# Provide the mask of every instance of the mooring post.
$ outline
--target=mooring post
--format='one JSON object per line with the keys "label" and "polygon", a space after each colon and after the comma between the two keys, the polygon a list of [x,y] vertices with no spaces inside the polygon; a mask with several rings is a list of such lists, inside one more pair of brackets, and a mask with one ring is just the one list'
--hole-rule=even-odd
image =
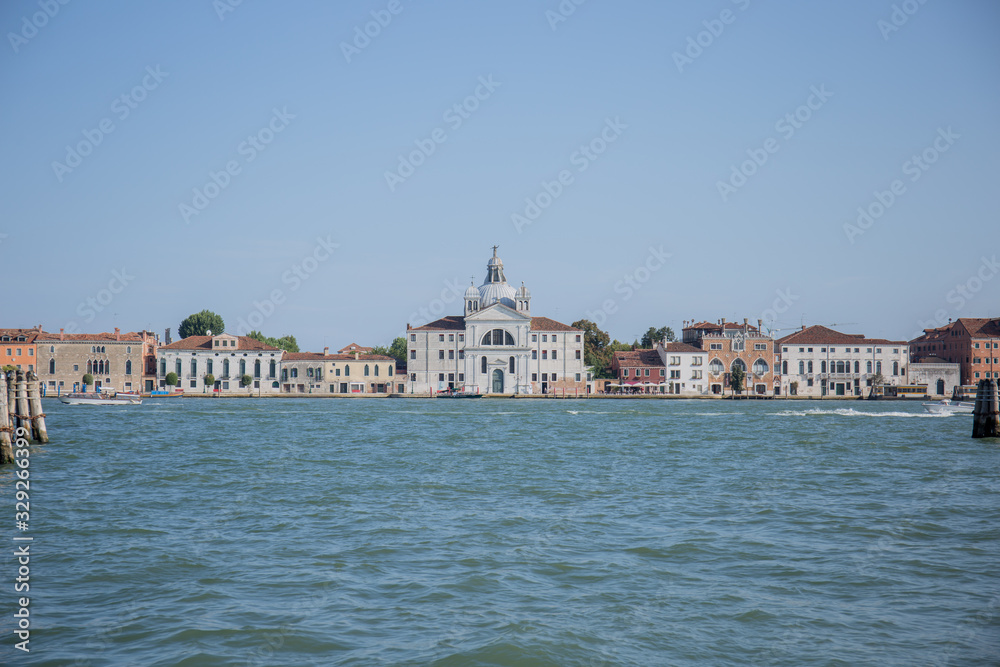
{"label": "mooring post", "polygon": [[11,433],[13,429],[10,423],[6,373],[0,372],[0,464],[14,463]]}
{"label": "mooring post", "polygon": [[39,394],[38,377],[34,372],[28,372],[28,395],[33,437],[38,443],[47,443],[49,440],[45,420],[45,415],[42,409],[42,405]]}
{"label": "mooring post", "polygon": [[12,371],[6,374],[7,394],[9,421],[9,425],[13,427],[18,425],[15,422],[15,415],[17,414],[16,405],[16,373]]}
{"label": "mooring post", "polygon": [[30,411],[27,393],[27,385],[23,371],[17,371],[16,376],[16,390],[18,426],[26,430],[25,437],[30,442],[33,438],[30,415]]}
{"label": "mooring post", "polygon": [[976,400],[973,415],[973,438],[1000,438],[1000,394],[998,394],[998,384],[996,380],[982,380],[978,383]]}

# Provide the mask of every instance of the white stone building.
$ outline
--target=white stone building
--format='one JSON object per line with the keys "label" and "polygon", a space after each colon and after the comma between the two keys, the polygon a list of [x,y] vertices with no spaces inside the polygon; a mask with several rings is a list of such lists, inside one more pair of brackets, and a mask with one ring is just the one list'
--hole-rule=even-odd
{"label": "white stone building", "polygon": [[[223,333],[218,335],[191,336],[158,348],[156,363],[157,390],[181,389],[186,393],[207,393],[215,390],[223,394],[267,394],[280,392],[280,375],[284,351],[246,336],[237,336]],[[166,375],[174,371],[178,377],[176,387],[167,387]],[[214,386],[206,386],[204,379],[207,374],[214,375]],[[250,376],[251,384],[247,387],[241,386],[241,379],[245,374]]]}
{"label": "white stone building", "polygon": [[484,393],[502,394],[573,393],[586,394],[588,377],[583,358],[583,331],[544,317],[531,316],[531,294],[523,285],[517,291],[506,282],[502,261],[494,253],[487,266],[487,278],[479,288],[471,284],[464,296],[463,316],[449,316],[416,328],[407,326],[407,368],[409,393],[428,394],[451,388],[464,388]]}
{"label": "white stone building", "polygon": [[778,340],[776,344],[780,356],[782,392],[787,395],[810,396],[857,396],[866,395],[875,375],[881,373],[887,386],[907,385],[907,370],[909,355],[908,342],[879,339],[867,339],[861,334],[844,334],[819,325],[808,327]]}

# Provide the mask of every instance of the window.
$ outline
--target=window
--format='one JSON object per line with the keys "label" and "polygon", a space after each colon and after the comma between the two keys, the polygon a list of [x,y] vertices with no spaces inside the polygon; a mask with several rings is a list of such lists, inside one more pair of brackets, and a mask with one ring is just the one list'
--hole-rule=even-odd
{"label": "window", "polygon": [[868,361],[866,365],[866,372],[870,374],[871,372],[872,374],[872,362]]}
{"label": "window", "polygon": [[647,377],[649,377],[650,373],[650,371],[647,367],[645,370],[644,368],[644,375]]}
{"label": "window", "polygon": [[807,352],[812,353],[814,348],[810,347],[806,349],[809,351]]}
{"label": "window", "polygon": [[552,335],[551,339],[552,341],[553,342],[557,342],[557,337],[556,335]]}
{"label": "window", "polygon": [[860,362],[856,360],[854,363],[854,373],[859,375],[860,371]]}
{"label": "window", "polygon": [[681,360],[680,356],[671,356],[670,359],[670,365],[680,365],[681,361]]}
{"label": "window", "polygon": [[880,374],[882,370],[882,362],[877,360],[876,365],[876,373]]}
{"label": "window", "polygon": [[659,373],[660,377],[665,377],[665,369],[660,368]]}
{"label": "window", "polygon": [[444,342],[444,334],[439,334],[439,342]]}
{"label": "window", "polygon": [[[575,338],[575,342],[580,343],[581,341],[581,335],[576,335]],[[579,380],[579,376],[577,379]]]}
{"label": "window", "polygon": [[341,369],[337,368],[335,368],[334,371],[335,376],[337,377],[341,376]]}
{"label": "window", "polygon": [[454,342],[454,334],[449,334],[448,337],[449,342]]}
{"label": "window", "polygon": [[[845,364],[843,361],[839,361],[837,362],[836,363],[836,373],[841,374],[845,373]],[[832,364],[834,362],[831,362],[831,366]]]}
{"label": "window", "polygon": [[458,353],[458,358],[460,359],[464,359],[465,357],[464,350],[459,350]]}
{"label": "window", "polygon": [[702,365],[702,357],[698,356],[699,357],[695,357],[691,363],[692,366],[698,366]]}
{"label": "window", "polygon": [[34,350],[33,348],[29,348],[28,351],[28,356],[34,356]]}
{"label": "window", "polygon": [[350,376],[350,368],[349,364],[346,364],[344,370],[344,375],[346,376]]}
{"label": "window", "polygon": [[22,348],[17,348],[17,354],[18,356],[22,355]]}
{"label": "window", "polygon": [[459,382],[464,382],[465,380],[464,373],[460,373],[459,372],[458,377]]}
{"label": "window", "polygon": [[481,359],[481,372],[484,374],[488,373],[487,372],[487,359],[484,355]]}
{"label": "window", "polygon": [[753,363],[753,370],[754,374],[759,375],[763,375],[769,372],[769,365],[763,359],[759,359]]}
{"label": "window", "polygon": [[514,375],[515,371],[515,357],[511,356],[510,358],[509,356],[509,373]]}
{"label": "window", "polygon": [[537,373],[532,373],[531,377],[531,381],[533,382],[537,382]]}
{"label": "window", "polygon": [[680,379],[680,371],[679,369],[677,370],[671,370],[670,373],[670,379]]}
{"label": "window", "polygon": [[557,350],[552,350],[552,359],[555,360],[557,359]]}
{"label": "window", "polygon": [[443,360],[445,358],[444,355],[444,350],[438,350],[439,356],[439,360]]}
{"label": "window", "polygon": [[370,375],[370,367],[367,363],[364,368],[364,376],[366,377]]}
{"label": "window", "polygon": [[692,373],[692,379],[701,379],[703,378],[702,371],[700,370],[693,370]]}
{"label": "window", "polygon": [[190,388],[196,388],[197,386],[197,381],[195,380],[190,380]]}
{"label": "window", "polygon": [[[813,361],[810,360],[808,363],[808,373],[813,373]],[[821,372],[825,373],[826,371],[826,362],[824,361],[822,362],[821,363]]]}
{"label": "window", "polygon": [[762,343],[755,343],[754,346],[754,350],[760,351],[764,350],[768,349],[767,348],[766,344]]}
{"label": "window", "polygon": [[293,379],[298,377],[298,369],[294,367],[290,369],[290,375]]}
{"label": "window", "polygon": [[[127,360],[125,366],[125,375],[132,375],[132,364],[131,360]],[[54,359],[50,363],[50,368],[54,368]],[[53,370],[49,372],[54,372]]]}
{"label": "window", "polygon": [[537,359],[537,350],[532,350],[531,354],[531,358],[534,360]]}
{"label": "window", "polygon": [[575,359],[577,360],[581,359],[581,352],[580,350],[576,350],[575,353]]}
{"label": "window", "polygon": [[628,368],[624,368],[623,370],[622,368],[622,376],[623,378],[627,378],[629,375],[629,370]]}
{"label": "window", "polygon": [[416,375],[415,373],[411,373],[410,376],[410,381],[412,382],[416,382]]}
{"label": "window", "polygon": [[314,376],[314,372],[312,368],[307,368],[307,375],[309,378],[313,378]]}
{"label": "window", "polygon": [[854,348],[854,353],[860,353],[860,348]]}
{"label": "window", "polygon": [[439,382],[444,382],[444,377],[445,377],[443,373],[439,373]]}
{"label": "window", "polygon": [[548,358],[548,353],[546,350],[542,350],[542,359],[545,360]]}
{"label": "window", "polygon": [[[788,374],[788,362],[783,360],[782,365],[782,373],[786,375]],[[801,375],[801,370],[800,373]]]}
{"label": "window", "polygon": [[455,374],[453,373],[449,373],[448,376],[448,381],[450,382],[454,382],[455,378]]}
{"label": "window", "polygon": [[192,359],[190,363],[190,374],[193,375],[197,375],[197,363],[196,359]]}
{"label": "window", "polygon": [[276,361],[272,359],[270,362],[269,369],[269,377],[273,379],[276,375]]}
{"label": "window", "polygon": [[788,348],[787,347],[783,347],[782,351],[786,353],[788,352]]}
{"label": "window", "polygon": [[416,342],[416,334],[411,334],[410,338],[411,342]]}
{"label": "window", "polygon": [[416,358],[416,350],[410,350],[410,358],[411,360],[415,360]]}
{"label": "window", "polygon": [[831,348],[829,349],[830,353],[834,353],[836,352],[836,348]]}
{"label": "window", "polygon": [[718,359],[714,359],[710,362],[709,367],[710,373],[717,375],[723,373],[724,369],[723,363]]}
{"label": "window", "polygon": [[575,376],[575,380],[576,382],[580,382],[581,380],[581,375],[580,373],[576,373]]}
{"label": "window", "polygon": [[465,341],[464,340],[464,334],[459,334],[458,336],[458,340],[461,342]]}
{"label": "window", "polygon": [[515,345],[514,340],[510,333],[502,329],[493,329],[493,330],[484,334],[481,345],[506,345],[511,346]]}
{"label": "window", "polygon": [[894,361],[893,364],[893,373],[892,373],[894,376],[899,375],[899,365],[898,361]]}
{"label": "window", "polygon": [[448,353],[448,359],[450,360],[454,360],[455,357],[454,350],[449,350]]}
{"label": "window", "polygon": [[55,374],[55,361],[54,359],[50,359],[49,364],[49,374]]}
{"label": "window", "polygon": [[546,334],[545,336],[543,333],[542,338],[542,342],[547,342],[548,338]]}
{"label": "window", "polygon": [[79,366],[76,364],[74,364],[74,372],[78,372],[79,370]]}
{"label": "window", "polygon": [[378,364],[375,364],[374,369],[374,373],[375,377],[378,377],[380,373]]}
{"label": "window", "polygon": [[531,341],[533,342],[537,342],[537,334],[532,334],[531,337]]}
{"label": "window", "polygon": [[722,344],[720,343],[710,343],[710,350],[722,350]]}

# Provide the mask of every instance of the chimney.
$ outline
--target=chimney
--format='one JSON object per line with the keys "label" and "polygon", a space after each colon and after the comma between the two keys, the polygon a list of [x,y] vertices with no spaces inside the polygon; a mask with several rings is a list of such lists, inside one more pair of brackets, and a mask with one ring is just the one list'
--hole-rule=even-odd
{"label": "chimney", "polygon": [[39,324],[37,326],[36,324],[35,330],[40,333],[42,332],[42,326],[43,325]]}
{"label": "chimney", "polygon": [[61,341],[65,339],[65,333],[63,328],[60,328],[59,340]]}
{"label": "chimney", "polygon": [[165,330],[164,341],[164,345],[168,345],[171,343],[170,328],[166,328]]}
{"label": "chimney", "polygon": [[726,322],[726,318],[722,317],[724,318],[721,318],[721,324],[723,327],[724,329]]}
{"label": "chimney", "polygon": [[757,321],[758,325],[757,324],[758,331],[762,330],[762,319],[758,319]]}
{"label": "chimney", "polygon": [[114,332],[115,330],[115,338],[116,342],[121,340],[120,329],[119,327],[115,327]]}
{"label": "chimney", "polygon": [[354,353],[354,359],[357,360],[359,359],[359,354],[356,350]]}
{"label": "chimney", "polygon": [[326,356],[329,354],[329,348],[327,345],[323,350],[323,355]]}

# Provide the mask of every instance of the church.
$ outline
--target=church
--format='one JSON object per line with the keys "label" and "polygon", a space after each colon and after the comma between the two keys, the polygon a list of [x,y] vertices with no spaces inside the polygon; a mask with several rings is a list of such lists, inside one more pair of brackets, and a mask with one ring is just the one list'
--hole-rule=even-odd
{"label": "church", "polygon": [[530,394],[587,395],[589,377],[584,364],[583,331],[544,317],[531,316],[531,292],[522,284],[517,290],[507,283],[502,262],[494,245],[493,256],[488,260],[485,280],[481,286],[470,285],[463,296],[464,310],[462,315],[448,316],[415,328],[407,325],[407,368],[409,391],[415,394],[429,394],[450,389],[463,389],[485,394]]}

